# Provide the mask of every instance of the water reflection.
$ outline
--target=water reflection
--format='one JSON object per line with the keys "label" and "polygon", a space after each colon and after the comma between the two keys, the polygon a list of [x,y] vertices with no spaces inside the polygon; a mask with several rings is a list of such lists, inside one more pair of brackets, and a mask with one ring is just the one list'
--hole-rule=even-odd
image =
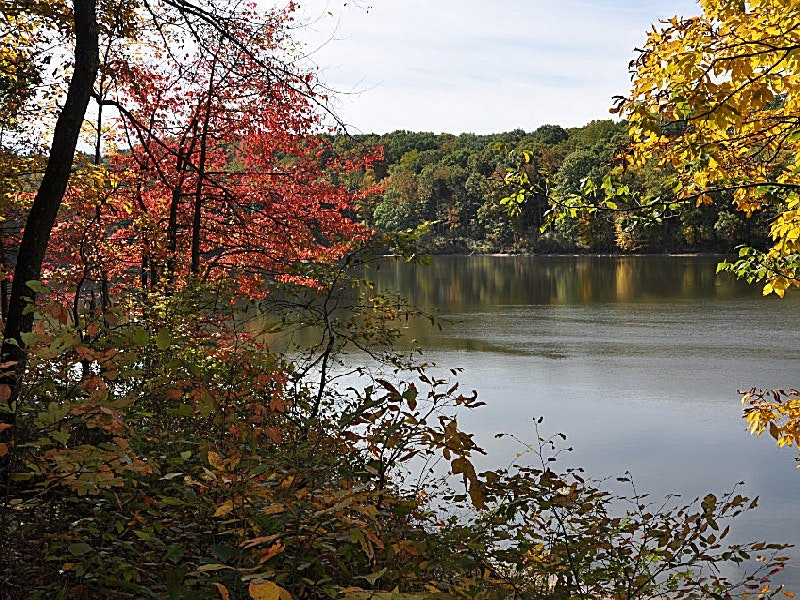
{"label": "water reflection", "polygon": [[496,306],[546,304],[589,304],[643,301],[657,302],[675,298],[691,299],[706,298],[753,297],[755,290],[734,281],[728,275],[715,275],[715,266],[720,258],[712,257],[627,256],[623,257],[582,256],[576,257],[478,256],[474,257],[437,257],[431,265],[407,265],[400,263],[389,263],[377,271],[377,281],[388,287],[396,286],[420,305],[453,309],[470,306]]}

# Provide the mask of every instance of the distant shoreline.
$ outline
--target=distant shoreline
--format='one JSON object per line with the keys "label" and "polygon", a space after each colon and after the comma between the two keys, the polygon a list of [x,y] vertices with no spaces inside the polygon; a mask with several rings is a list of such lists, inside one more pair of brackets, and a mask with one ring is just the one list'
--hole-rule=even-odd
{"label": "distant shoreline", "polygon": [[[590,257],[594,258],[611,257],[673,257],[677,258],[684,257],[717,257],[726,258],[735,257],[736,253],[700,252],[664,252],[616,253],[536,253],[514,252],[504,253],[500,252],[488,253],[483,253],[476,252],[472,253],[421,253],[431,257],[478,257],[482,256],[495,257],[556,257],[569,258]],[[386,254],[386,257],[398,256],[400,255]]]}

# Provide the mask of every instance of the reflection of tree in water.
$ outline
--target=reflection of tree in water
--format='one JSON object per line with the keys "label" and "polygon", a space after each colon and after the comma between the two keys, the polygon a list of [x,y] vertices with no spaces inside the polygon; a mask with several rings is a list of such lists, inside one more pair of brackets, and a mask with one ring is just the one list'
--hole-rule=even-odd
{"label": "reflection of tree in water", "polygon": [[398,290],[419,306],[457,312],[467,308],[489,310],[496,306],[543,304],[584,304],[655,301],[659,298],[697,299],[752,295],[756,292],[724,274],[716,275],[716,267],[719,257],[706,256],[435,256],[430,265],[409,265],[390,262],[374,274],[380,288]]}
{"label": "reflection of tree in water", "polygon": [[631,261],[619,260],[616,265],[615,274],[615,292],[618,300],[624,302],[628,302],[633,299],[635,291],[635,275]]}

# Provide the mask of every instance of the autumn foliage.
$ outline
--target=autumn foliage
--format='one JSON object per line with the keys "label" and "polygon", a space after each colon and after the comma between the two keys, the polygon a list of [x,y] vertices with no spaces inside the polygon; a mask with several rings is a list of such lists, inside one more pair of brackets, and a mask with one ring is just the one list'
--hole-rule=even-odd
{"label": "autumn foliage", "polygon": [[[477,396],[392,348],[403,320],[421,315],[392,296],[376,293],[363,275],[391,242],[401,252],[413,239],[382,240],[354,218],[358,201],[374,190],[350,185],[381,151],[336,152],[324,136],[327,100],[313,73],[296,66],[289,36],[295,5],[265,14],[237,3],[195,4],[187,0],[42,2],[18,0],[8,4],[35,42],[3,40],[3,123],[19,136],[36,130],[25,118],[37,101],[63,126],[69,107],[59,108],[64,79],[44,69],[64,56],[43,54],[42,40],[84,40],[101,55],[76,62],[67,87],[99,65],[91,93],[94,111],[80,115],[96,152],[69,157],[66,192],[42,194],[60,147],[44,153],[42,144],[2,147],[0,207],[3,319],[17,322],[0,361],[0,467],[3,489],[0,505],[0,598],[417,598],[726,597],[731,594],[773,596],[767,580],[782,569],[781,547],[760,543],[727,546],[718,524],[751,506],[737,493],[653,511],[642,497],[612,496],[574,471],[558,472],[547,454],[556,444],[544,436],[520,454],[535,456],[535,464],[479,473],[473,459],[484,451],[458,425],[458,411],[480,407]],[[31,217],[42,197],[58,210],[43,262],[29,261],[23,236],[39,225]],[[746,562],[751,554],[760,556],[754,571],[730,580],[716,569],[718,561]],[[27,260],[42,277],[19,281],[20,265]],[[338,359],[344,350],[359,352],[360,367]],[[20,69],[19,57],[28,52],[38,71]],[[349,364],[348,385],[334,385]],[[452,487],[434,476],[455,476]]]}

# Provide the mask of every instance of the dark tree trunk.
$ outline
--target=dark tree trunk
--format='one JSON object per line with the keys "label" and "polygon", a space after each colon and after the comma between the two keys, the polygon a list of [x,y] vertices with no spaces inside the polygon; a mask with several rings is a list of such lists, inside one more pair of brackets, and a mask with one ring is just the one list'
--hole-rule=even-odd
{"label": "dark tree trunk", "polygon": [[199,160],[194,202],[194,206],[192,226],[191,254],[190,274],[198,278],[200,271],[201,237],[203,194],[203,187],[207,157],[207,148],[209,128],[213,98],[215,68],[216,70],[216,57],[213,62],[210,78],[202,126],[199,151]]}
{"label": "dark tree trunk", "polygon": [[197,139],[196,130],[198,124],[195,117],[181,139],[176,159],[176,170],[177,180],[173,187],[167,229],[167,248],[166,275],[165,279],[167,287],[165,291],[168,295],[174,292],[177,278],[178,258],[178,217],[180,204],[184,196],[184,188],[186,180],[186,171],[191,165],[191,159]]}
{"label": "dark tree trunk", "polygon": [[[96,9],[96,0],[74,0],[75,48],[75,65],[64,106],[57,120],[45,172],[26,221],[24,232],[19,248],[3,337],[2,362],[15,361],[16,367],[0,377],[0,386],[9,386],[11,393],[10,403],[16,400],[25,366],[25,355],[22,334],[31,331],[33,324],[33,313],[24,310],[35,298],[35,293],[26,283],[40,279],[43,261],[50,237],[69,179],[80,131],[99,67],[99,39]],[[13,424],[15,420],[12,412],[0,413],[0,422]],[[0,435],[7,439],[11,430],[5,429]]]}

